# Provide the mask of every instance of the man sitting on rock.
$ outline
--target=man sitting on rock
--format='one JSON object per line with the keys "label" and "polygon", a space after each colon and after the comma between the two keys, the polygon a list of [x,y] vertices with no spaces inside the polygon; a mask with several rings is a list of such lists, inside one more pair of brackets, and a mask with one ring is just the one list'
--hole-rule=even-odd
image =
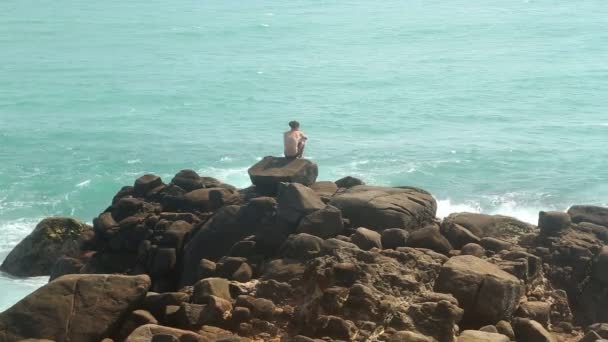
{"label": "man sitting on rock", "polygon": [[286,158],[302,158],[307,137],[304,134],[299,128],[300,126],[299,122],[295,121],[289,122],[290,130],[284,133],[284,153]]}

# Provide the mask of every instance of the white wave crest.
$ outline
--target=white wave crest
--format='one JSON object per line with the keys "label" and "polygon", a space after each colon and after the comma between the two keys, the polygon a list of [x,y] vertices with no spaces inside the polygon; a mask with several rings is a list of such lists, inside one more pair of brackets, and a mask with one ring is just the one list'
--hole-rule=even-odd
{"label": "white wave crest", "polygon": [[483,204],[479,201],[466,201],[462,203],[453,203],[451,199],[438,199],[437,202],[438,206],[437,213],[437,218],[443,218],[452,213],[463,212],[481,213],[493,215],[501,215],[514,217],[524,222],[536,225],[538,222],[538,213],[542,210],[555,210],[555,208],[544,208],[539,204],[525,205],[521,204],[516,201],[504,198],[489,205],[487,204]]}
{"label": "white wave crest", "polygon": [[76,187],[80,188],[87,187],[89,184],[90,186],[91,180],[89,179],[87,180],[86,180],[77,184]]}

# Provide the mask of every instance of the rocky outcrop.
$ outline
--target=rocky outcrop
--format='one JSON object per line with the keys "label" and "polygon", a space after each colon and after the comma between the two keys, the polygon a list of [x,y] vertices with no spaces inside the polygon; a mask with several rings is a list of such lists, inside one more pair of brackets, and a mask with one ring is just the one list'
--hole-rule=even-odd
{"label": "rocky outcrop", "polygon": [[[167,184],[158,176],[147,174],[119,190],[108,207],[93,220],[93,230],[84,230],[75,241],[83,241],[76,252],[50,257],[52,282],[0,315],[0,340],[15,340],[27,337],[79,341],[108,339],[134,341],[365,341],[552,341],[557,334],[565,341],[576,341],[584,335],[581,326],[588,326],[586,340],[604,335],[606,329],[591,324],[606,321],[608,246],[608,227],[603,227],[603,208],[574,207],[568,212],[540,212],[538,228],[509,217],[463,213],[451,215],[441,222],[435,217],[436,201],[424,190],[407,187],[372,187],[351,176],[335,182],[316,182],[316,167],[306,160],[263,160],[261,183],[241,190],[190,170],[182,170]],[[84,275],[88,273],[118,273],[132,276]]]}
{"label": "rocky outcrop", "polygon": [[104,338],[113,336],[118,330],[123,319],[143,302],[146,293],[150,286],[150,279],[147,275],[135,276],[105,275],[69,275],[60,278],[42,287],[23,299],[8,310],[0,314],[0,341],[12,341],[29,338],[48,339],[56,341],[85,341],[97,342]]}
{"label": "rocky outcrop", "polygon": [[22,277],[50,275],[51,269],[56,261],[62,256],[73,257],[80,257],[82,244],[89,240],[92,236],[93,232],[91,227],[83,223],[70,218],[57,217],[42,220],[29,235],[16,246],[8,255],[0,267],[1,270],[12,275]]}
{"label": "rocky outcrop", "polygon": [[265,193],[275,193],[279,184],[283,182],[290,183],[297,183],[305,185],[313,185],[318,175],[318,168],[316,164],[310,160],[304,159],[279,158],[275,157],[265,157],[259,162],[252,166],[248,171],[251,180],[257,189]]}
{"label": "rocky outcrop", "polygon": [[390,228],[416,229],[434,221],[437,207],[435,199],[427,192],[423,190],[409,187],[397,188],[376,187],[359,185],[338,193],[331,199],[330,204],[340,209],[344,217],[350,220],[351,225],[357,227],[365,227],[379,231]]}

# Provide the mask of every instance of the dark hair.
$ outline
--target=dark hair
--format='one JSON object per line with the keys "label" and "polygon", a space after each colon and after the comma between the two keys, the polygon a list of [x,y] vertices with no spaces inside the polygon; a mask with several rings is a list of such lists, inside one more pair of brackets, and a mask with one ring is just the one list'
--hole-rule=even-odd
{"label": "dark hair", "polygon": [[289,125],[292,129],[299,128],[300,124],[299,122],[294,120],[295,121],[291,121],[290,120]]}

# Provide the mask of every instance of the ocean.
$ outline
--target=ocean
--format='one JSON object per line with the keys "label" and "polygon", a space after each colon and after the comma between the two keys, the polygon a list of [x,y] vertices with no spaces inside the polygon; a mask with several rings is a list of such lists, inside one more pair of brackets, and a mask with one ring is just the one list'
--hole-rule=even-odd
{"label": "ocean", "polygon": [[[263,156],[282,153],[282,133],[290,120],[298,119],[309,138],[306,154],[320,165],[320,180],[334,180],[352,174],[372,184],[417,186],[431,191],[439,202],[439,217],[458,211],[501,213],[535,223],[539,210],[564,210],[574,203],[608,205],[608,6],[604,0],[559,1],[551,0],[456,0],[316,1],[150,0],[146,1],[6,0],[0,1],[0,261],[44,216],[67,215],[89,222],[109,204],[114,193],[143,173],[157,173],[168,183],[174,173],[186,167],[243,188],[249,184],[246,169]],[[45,282],[47,278],[17,279],[1,274],[0,312]]]}

